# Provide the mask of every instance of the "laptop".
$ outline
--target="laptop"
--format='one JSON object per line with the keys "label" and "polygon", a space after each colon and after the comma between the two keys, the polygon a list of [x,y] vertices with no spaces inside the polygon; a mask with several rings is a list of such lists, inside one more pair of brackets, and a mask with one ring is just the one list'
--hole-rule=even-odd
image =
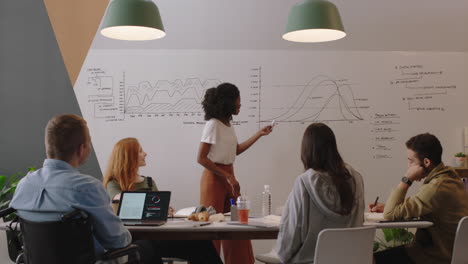
{"label": "laptop", "polygon": [[157,226],[165,224],[167,221],[171,191],[125,191],[121,193],[120,203],[118,209],[118,215],[124,225],[131,226]]}

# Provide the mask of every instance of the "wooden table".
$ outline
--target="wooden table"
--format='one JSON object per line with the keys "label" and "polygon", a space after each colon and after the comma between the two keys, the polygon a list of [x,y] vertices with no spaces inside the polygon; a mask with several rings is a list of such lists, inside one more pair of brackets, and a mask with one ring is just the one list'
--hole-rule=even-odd
{"label": "wooden table", "polygon": [[[132,235],[133,238],[137,240],[219,240],[242,240],[247,239],[251,240],[258,239],[276,239],[279,231],[279,226],[263,227],[249,226],[231,225],[226,222],[214,223],[204,226],[200,226],[195,223],[181,220],[168,220],[167,224],[160,226],[127,226]],[[250,221],[250,223],[254,223],[257,221]]]}
{"label": "wooden table", "polygon": [[433,225],[433,223],[428,221],[397,221],[393,222],[364,222],[363,226],[374,226],[377,228],[425,228],[429,227]]}
{"label": "wooden table", "polygon": [[[252,240],[261,239],[276,239],[279,231],[279,227],[264,227],[246,226],[230,225],[225,222],[219,223],[215,223],[205,226],[195,226],[190,222],[175,221],[170,220],[164,226],[127,226],[132,235],[135,239],[158,240],[231,240],[248,239]],[[402,221],[400,222],[364,222],[363,226],[374,226],[377,228],[426,228],[432,226],[433,222],[423,221]]]}
{"label": "wooden table", "polygon": [[[226,222],[214,223],[204,226],[200,226],[191,222],[179,220],[168,220],[167,223],[161,226],[126,226],[135,240],[245,240],[276,239],[280,228],[276,226],[263,227],[249,226],[231,225]],[[421,221],[405,221],[401,222],[390,222],[386,223],[372,222],[364,222],[364,226],[374,226],[377,228],[423,228],[432,226],[433,222]],[[0,223],[0,230],[7,230],[7,223]],[[254,220],[249,223],[261,223],[260,220]]]}
{"label": "wooden table", "polygon": [[363,225],[366,226],[374,226],[377,228],[426,228],[432,226],[433,224],[432,222],[426,221],[413,220],[407,221],[387,221],[381,222],[384,220],[383,213],[375,213],[365,212],[365,221]]}

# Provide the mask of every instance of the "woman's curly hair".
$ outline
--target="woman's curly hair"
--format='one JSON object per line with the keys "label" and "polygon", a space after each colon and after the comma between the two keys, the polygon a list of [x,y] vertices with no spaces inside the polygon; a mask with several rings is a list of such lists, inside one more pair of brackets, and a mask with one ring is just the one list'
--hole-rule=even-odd
{"label": "woman's curly hair", "polygon": [[208,120],[212,118],[221,119],[227,118],[232,119],[232,115],[236,112],[236,108],[235,101],[240,95],[239,89],[235,85],[228,83],[222,83],[215,88],[211,88],[206,90],[202,104],[203,108],[205,112],[205,120]]}

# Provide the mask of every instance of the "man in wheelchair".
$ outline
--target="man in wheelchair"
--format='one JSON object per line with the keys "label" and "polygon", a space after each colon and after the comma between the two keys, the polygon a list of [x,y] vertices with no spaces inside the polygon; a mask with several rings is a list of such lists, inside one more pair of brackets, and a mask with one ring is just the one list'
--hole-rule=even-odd
{"label": "man in wheelchair", "polygon": [[[78,209],[87,214],[94,243],[95,258],[99,259],[105,251],[127,247],[132,241],[132,236],[113,212],[109,198],[101,182],[94,177],[82,174],[76,168],[85,162],[91,151],[91,141],[86,121],[82,117],[68,114],[54,117],[48,123],[45,130],[45,144],[47,157],[41,169],[31,172],[22,179],[18,185],[10,206],[15,209],[22,220],[33,222],[44,222],[63,221],[63,215]],[[160,259],[155,252],[146,250],[143,242],[140,252],[141,263],[162,263]],[[75,263],[72,259],[66,263]]]}

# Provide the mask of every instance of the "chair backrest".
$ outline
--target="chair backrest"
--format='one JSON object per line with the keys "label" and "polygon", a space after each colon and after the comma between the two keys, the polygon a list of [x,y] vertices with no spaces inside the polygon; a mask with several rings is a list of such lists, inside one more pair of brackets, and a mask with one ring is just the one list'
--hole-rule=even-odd
{"label": "chair backrest", "polygon": [[20,218],[21,230],[23,239],[25,260],[27,264],[45,263],[52,264],[75,263],[86,264],[95,262],[94,243],[90,221],[84,214],[77,217],[70,217],[61,221],[47,222],[32,222]]}
{"label": "chair backrest", "polygon": [[373,258],[373,245],[376,229],[372,226],[367,227],[350,228],[328,229],[324,229],[319,233],[315,251],[314,264],[334,264],[338,263],[357,264],[372,264]]}
{"label": "chair backrest", "polygon": [[451,263],[454,264],[468,264],[468,216],[464,216],[460,221],[458,225],[455,237]]}

